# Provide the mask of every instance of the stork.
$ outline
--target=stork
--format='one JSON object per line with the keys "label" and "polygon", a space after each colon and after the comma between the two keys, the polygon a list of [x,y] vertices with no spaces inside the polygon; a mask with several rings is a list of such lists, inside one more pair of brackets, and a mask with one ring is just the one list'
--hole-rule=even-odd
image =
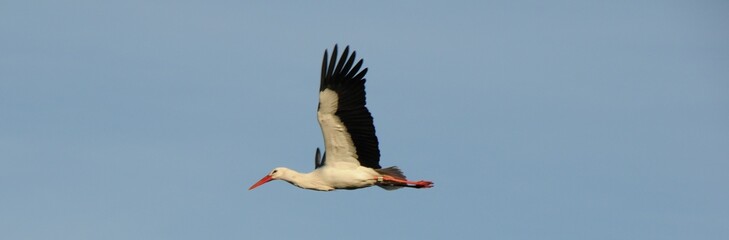
{"label": "stork", "polygon": [[393,190],[405,187],[416,188],[429,188],[433,186],[432,181],[409,181],[397,166],[382,168],[379,163],[380,153],[372,116],[366,107],[365,84],[365,76],[367,68],[360,70],[363,62],[361,58],[355,65],[356,55],[354,51],[349,56],[349,45],[345,48],[340,58],[337,60],[337,45],[335,45],[330,60],[325,49],[323,60],[319,92],[319,103],[317,113],[318,120],[323,134],[325,146],[325,151],[322,155],[318,147],[315,153],[315,169],[308,173],[302,173],[283,167],[277,167],[249,188],[251,190],[273,180],[282,180],[304,189],[323,191],[331,191],[337,189],[358,189],[376,185],[387,190]]}

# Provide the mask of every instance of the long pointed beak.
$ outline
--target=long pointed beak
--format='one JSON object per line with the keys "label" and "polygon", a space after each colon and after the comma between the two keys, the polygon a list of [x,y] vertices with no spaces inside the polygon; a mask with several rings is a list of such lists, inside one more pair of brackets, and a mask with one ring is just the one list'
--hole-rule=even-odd
{"label": "long pointed beak", "polygon": [[267,175],[251,186],[248,190],[251,190],[255,188],[268,182],[273,180],[271,176],[269,175]]}

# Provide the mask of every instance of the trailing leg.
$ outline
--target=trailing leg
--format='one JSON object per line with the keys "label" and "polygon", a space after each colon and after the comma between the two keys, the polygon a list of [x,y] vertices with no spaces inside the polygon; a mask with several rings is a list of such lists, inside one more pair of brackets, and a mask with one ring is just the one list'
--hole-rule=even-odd
{"label": "trailing leg", "polygon": [[420,188],[428,188],[433,187],[433,182],[429,181],[422,180],[420,181],[410,181],[406,179],[400,179],[395,177],[384,175],[384,176],[376,178],[378,186],[379,185],[387,185],[403,187]]}

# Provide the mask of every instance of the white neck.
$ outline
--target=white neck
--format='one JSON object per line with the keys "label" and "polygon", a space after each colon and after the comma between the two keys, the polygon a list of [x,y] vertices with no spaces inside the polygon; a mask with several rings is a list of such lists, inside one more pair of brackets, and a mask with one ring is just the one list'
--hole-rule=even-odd
{"label": "white neck", "polygon": [[300,173],[294,170],[286,169],[279,178],[280,179],[288,182],[298,187],[306,189],[325,191],[333,190],[333,188],[320,181],[320,178],[316,178],[316,172],[304,173]]}

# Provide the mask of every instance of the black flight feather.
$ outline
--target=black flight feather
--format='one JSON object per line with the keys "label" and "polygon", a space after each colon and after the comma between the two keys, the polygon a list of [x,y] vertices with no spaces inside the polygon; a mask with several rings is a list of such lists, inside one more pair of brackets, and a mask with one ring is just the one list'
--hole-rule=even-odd
{"label": "black flight feather", "polygon": [[363,63],[361,59],[353,66],[352,65],[355,61],[356,52],[354,50],[349,57],[349,47],[347,46],[338,60],[337,56],[337,46],[336,44],[329,59],[327,51],[325,51],[322,65],[320,91],[329,89],[337,93],[338,99],[338,108],[334,114],[342,121],[352,139],[356,149],[356,153],[359,161],[362,166],[378,169],[382,168],[379,164],[380,154],[372,116],[366,107],[365,78],[367,71],[367,67],[360,71]]}

